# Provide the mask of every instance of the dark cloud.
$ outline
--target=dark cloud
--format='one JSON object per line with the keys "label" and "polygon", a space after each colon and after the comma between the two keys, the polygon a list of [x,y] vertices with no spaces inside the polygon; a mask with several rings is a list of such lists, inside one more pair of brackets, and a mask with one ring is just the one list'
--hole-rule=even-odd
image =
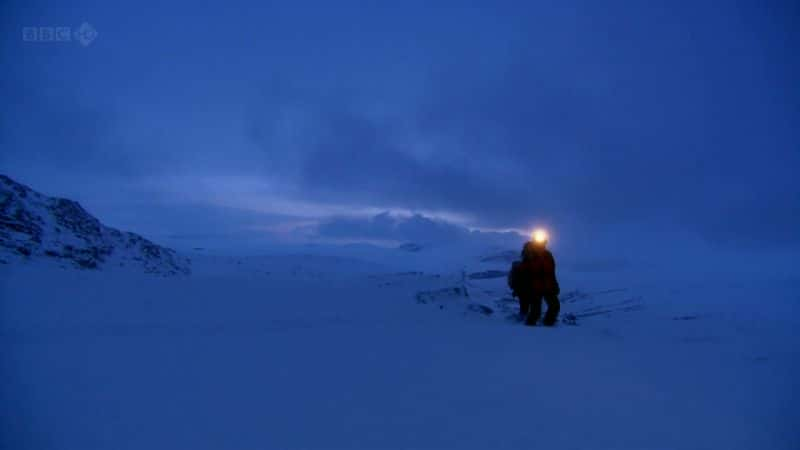
{"label": "dark cloud", "polygon": [[[686,232],[720,245],[797,243],[800,216],[796,208],[800,187],[792,174],[800,164],[800,142],[796,60],[789,49],[798,47],[798,31],[786,18],[797,16],[787,5],[718,5],[700,2],[689,7],[670,3],[576,2],[557,4],[505,4],[452,8],[410,3],[394,10],[344,3],[232,9],[224,15],[210,7],[194,8],[190,17],[181,6],[162,6],[146,34],[124,15],[77,3],[72,9],[89,12],[100,35],[90,48],[3,41],[1,60],[8,69],[0,83],[5,103],[0,110],[0,169],[50,192],[78,196],[83,203],[143,207],[160,205],[165,195],[208,207],[268,209],[270,214],[309,217],[309,210],[352,211],[330,222],[330,212],[318,212],[322,234],[379,235],[381,221],[361,223],[364,209],[417,212],[428,236],[437,236],[425,218],[457,217],[459,225],[487,228],[524,228],[542,222],[576,238],[616,229]],[[54,4],[31,9],[12,3],[2,21],[11,28],[73,20]],[[154,187],[145,193],[121,187],[146,181]],[[197,179],[215,179],[198,195]],[[152,10],[145,4],[135,17],[146,17]],[[265,187],[233,180],[260,179]],[[163,179],[175,175],[186,181],[182,184]],[[236,223],[253,224],[232,213]],[[205,222],[199,213],[191,222]]]}
{"label": "dark cloud", "polygon": [[[351,99],[348,92],[303,90],[297,98],[286,98],[287,89],[266,103],[280,109],[288,105],[306,119],[303,140],[290,150],[292,182],[299,183],[307,195],[327,201],[345,201],[410,209],[449,210],[476,218],[474,225],[524,227],[537,218],[572,227],[637,223],[644,227],[674,226],[707,236],[723,222],[729,225],[721,235],[734,235],[776,243],[784,241],[782,231],[756,237],[748,223],[768,217],[778,226],[800,227],[800,219],[785,202],[766,215],[761,205],[745,198],[754,191],[762,198],[787,199],[800,192],[797,184],[776,182],[775,177],[792,177],[788,165],[800,163],[797,132],[783,119],[798,115],[784,104],[768,104],[767,99],[783,95],[788,83],[770,84],[751,65],[763,62],[764,57],[739,38],[740,24],[714,16],[714,31],[679,9],[637,9],[637,21],[619,21],[616,13],[587,7],[587,17],[578,18],[578,35],[572,26],[560,32],[553,26],[522,33],[517,42],[506,45],[501,37],[486,38],[506,48],[502,57],[491,57],[491,65],[480,64],[476,59],[449,58],[433,69],[412,110],[377,117]],[[275,120],[268,120],[255,128],[274,130]],[[280,149],[271,147],[272,157],[280,158]],[[701,7],[699,15],[713,13]]]}

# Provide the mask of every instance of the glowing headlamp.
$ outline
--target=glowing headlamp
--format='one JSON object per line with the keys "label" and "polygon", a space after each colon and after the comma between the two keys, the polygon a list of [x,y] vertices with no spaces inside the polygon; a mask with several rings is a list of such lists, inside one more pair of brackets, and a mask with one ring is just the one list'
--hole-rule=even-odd
{"label": "glowing headlamp", "polygon": [[547,242],[548,240],[548,233],[543,229],[537,229],[532,232],[531,236],[531,240],[534,242],[538,244],[543,244]]}

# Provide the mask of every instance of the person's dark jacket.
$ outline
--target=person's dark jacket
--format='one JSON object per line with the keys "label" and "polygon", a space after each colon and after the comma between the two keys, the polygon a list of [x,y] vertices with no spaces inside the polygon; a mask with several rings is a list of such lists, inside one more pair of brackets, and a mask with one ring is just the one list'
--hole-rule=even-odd
{"label": "person's dark jacket", "polygon": [[537,249],[526,246],[522,253],[522,260],[516,263],[512,267],[514,283],[513,289],[516,295],[521,296],[526,295],[537,296],[557,296],[560,292],[560,288],[557,281],[555,273],[555,261],[551,252],[546,249]]}

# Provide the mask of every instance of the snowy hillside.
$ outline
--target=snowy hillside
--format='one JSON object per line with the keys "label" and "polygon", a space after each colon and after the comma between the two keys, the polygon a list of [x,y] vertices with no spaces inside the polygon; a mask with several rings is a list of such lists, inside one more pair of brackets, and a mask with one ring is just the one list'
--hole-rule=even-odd
{"label": "snowy hillside", "polygon": [[75,267],[87,269],[95,269],[107,267],[126,267],[162,275],[188,274],[190,270],[189,260],[178,256],[173,250],[159,246],[139,235],[105,226],[97,219],[84,210],[77,202],[68,199],[47,197],[5,176],[0,175],[0,263],[5,264],[39,260],[55,263],[63,267]]}

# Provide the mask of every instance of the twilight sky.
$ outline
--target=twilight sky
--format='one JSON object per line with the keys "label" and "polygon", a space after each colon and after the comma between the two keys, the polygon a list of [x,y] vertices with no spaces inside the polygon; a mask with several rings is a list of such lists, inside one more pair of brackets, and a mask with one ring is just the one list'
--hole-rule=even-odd
{"label": "twilight sky", "polygon": [[[723,248],[797,247],[800,224],[800,66],[800,9],[795,2],[556,1],[550,2],[385,2],[262,2],[134,2],[28,1],[1,3],[0,171],[47,194],[75,198],[106,223],[152,236],[200,240],[207,237],[284,242],[326,240],[442,240],[472,230],[525,230],[538,223],[549,226],[560,243],[613,242],[622,232],[648,242],[678,240]],[[77,27],[85,21],[99,32],[88,47],[76,42],[30,42],[23,39],[25,27]]]}

